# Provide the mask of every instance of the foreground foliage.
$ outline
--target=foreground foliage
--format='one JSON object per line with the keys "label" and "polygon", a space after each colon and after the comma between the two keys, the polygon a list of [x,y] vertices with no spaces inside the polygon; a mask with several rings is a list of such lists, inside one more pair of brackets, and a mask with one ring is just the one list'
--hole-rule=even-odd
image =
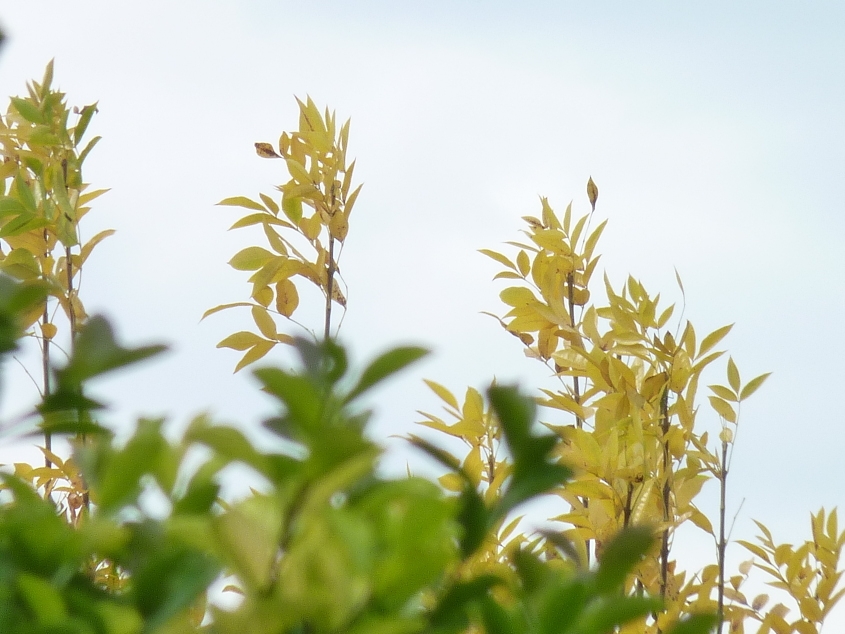
{"label": "foreground foliage", "polygon": [[[789,620],[783,603],[766,608],[768,596],[747,600],[739,588],[752,568],[751,560],[732,578],[725,573],[725,491],[739,405],[764,383],[765,374],[743,384],[734,361],[728,360],[726,385],[712,385],[709,401],[722,422],[715,447],[697,426],[696,392],[702,371],[723,353],[714,350],[730,326],[699,339],[690,323],[669,326],[672,314],[631,277],[619,291],[606,280],[607,306],[591,304],[596,246],[606,223],[589,230],[599,191],[591,178],[587,190],[592,212],[580,218],[556,215],[544,199],[540,217],[526,217],[528,243],[514,243],[516,256],[483,251],[505,268],[496,277],[517,283],[501,292],[509,311],[497,320],[560,380],[560,387],[531,400],[512,387],[492,386],[485,394],[470,388],[463,404],[442,384],[427,382],[446,405],[447,419],[427,414],[423,425],[466,442],[468,453],[459,458],[429,439],[413,436],[410,442],[444,466],[439,483],[416,477],[388,480],[374,469],[381,450],[365,433],[369,414],[358,405],[359,396],[427,353],[419,348],[391,349],[355,374],[333,336],[333,307],[347,308],[339,262],[360,187],[353,184],[354,161],[347,161],[349,126],[308,100],[300,102],[299,130],[282,135],[277,146],[256,142],[258,156],[279,160],[290,176],[273,196],[227,198],[220,204],[249,210],[232,228],[258,227],[268,246],[249,246],[234,255],[231,266],[251,273],[249,301],[224,304],[206,312],[248,306],[256,331],[238,331],[219,344],[243,352],[236,371],[255,363],[279,344],[291,346],[300,359],[296,370],[266,367],[253,372],[263,390],[278,399],[278,416],[263,423],[261,440],[201,415],[176,440],[164,433],[164,420],[140,420],[132,437],[120,445],[96,418],[102,405],[85,396],[87,381],[158,354],[164,347],[125,348],[102,317],[87,317],[79,293],[79,275],[94,247],[109,231],[82,241],[79,222],[100,191],[86,192],[81,165],[96,141],[80,144],[97,104],[71,110],[52,85],[52,63],[41,82],[30,84],[28,97],[14,98],[0,128],[4,160],[0,174],[0,268],[19,282],[0,277],[0,353],[9,354],[23,335],[37,338],[42,350],[41,402],[15,431],[45,434],[45,466],[15,464],[14,473],[4,472],[0,514],[0,632],[153,633],[483,632],[502,633],[708,632],[722,619],[740,633],[751,619],[760,621],[758,632],[816,632],[840,596],[838,563],[845,539],[834,512],[813,515],[813,539],[798,547],[777,544],[762,523],[758,542],[742,542],[774,584],[796,600],[801,617]],[[671,554],[673,530],[687,520],[714,536],[714,564],[697,573],[685,573]],[[326,300],[322,336],[295,337],[279,325],[294,322],[302,282],[315,286]],[[518,517],[523,504],[549,492],[562,498],[571,510],[555,519],[563,530],[524,534]],[[723,494],[717,529],[694,501],[707,478],[717,479]],[[254,486],[246,496],[224,498],[220,493],[232,469],[248,470]],[[63,458],[50,449],[55,433],[71,437],[74,454]],[[535,420],[537,403],[559,415],[544,427]],[[56,344],[58,314],[65,316],[64,346]],[[55,350],[68,349],[66,361],[55,362]]]}

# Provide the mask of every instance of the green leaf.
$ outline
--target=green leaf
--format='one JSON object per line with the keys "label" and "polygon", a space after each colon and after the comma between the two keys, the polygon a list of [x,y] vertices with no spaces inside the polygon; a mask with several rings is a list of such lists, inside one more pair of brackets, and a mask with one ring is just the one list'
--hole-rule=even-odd
{"label": "green leaf", "polygon": [[160,431],[164,419],[140,421],[138,429],[123,449],[111,455],[101,475],[101,479],[97,487],[97,498],[100,509],[106,512],[119,510],[123,505],[133,502],[142,489],[142,477],[146,474],[156,474],[159,462],[170,447]]}
{"label": "green leaf", "polygon": [[98,111],[97,106],[97,102],[83,107],[81,111],[79,119],[74,129],[74,145],[78,145],[83,137],[94,114]]}
{"label": "green leaf", "polygon": [[21,174],[20,173],[15,176],[13,188],[17,195],[18,200],[22,203],[26,210],[32,213],[37,213],[38,209],[34,196],[30,187]]}
{"label": "green leaf", "polygon": [[660,611],[662,604],[658,598],[631,596],[632,597],[617,596],[601,601],[594,601],[583,613],[579,623],[578,632],[584,634],[605,634],[613,631],[618,627],[647,615],[656,613]]}
{"label": "green leaf", "polygon": [[216,454],[224,458],[228,462],[240,461],[262,473],[266,473],[268,469],[267,461],[264,455],[256,449],[240,431],[231,427],[210,425],[207,416],[199,416],[193,420],[185,434],[185,440],[203,444],[214,450]]}
{"label": "green leaf", "polygon": [[364,370],[358,382],[343,401],[347,403],[386,378],[414,362],[427,355],[429,351],[420,347],[398,347],[380,355]]}
{"label": "green leaf", "polygon": [[80,165],[83,163],[87,156],[93,149],[101,139],[103,137],[97,136],[89,141],[78,157],[78,162]]}
{"label": "green leaf", "polygon": [[125,348],[116,343],[112,328],[103,316],[92,316],[79,330],[71,358],[65,367],[57,372],[59,388],[67,388],[73,392],[82,382],[91,378],[143,360],[165,351],[167,347],[163,345],[156,345],[133,348]]}
{"label": "green leaf", "polygon": [[280,399],[286,405],[288,418],[295,422],[298,426],[306,428],[311,427],[319,420],[323,407],[323,398],[312,383],[307,378],[288,373],[276,368],[262,368],[254,372],[266,391]]}
{"label": "green leaf", "polygon": [[232,206],[241,207],[258,211],[266,211],[265,207],[259,203],[243,196],[237,196],[235,197],[225,198],[216,204],[220,206]]}
{"label": "green leaf", "polygon": [[286,191],[283,191],[282,206],[283,211],[289,220],[298,226],[302,218],[303,214],[302,200],[301,197],[289,196]]}
{"label": "green leaf", "polygon": [[682,620],[672,625],[666,634],[707,634],[713,631],[713,629],[718,623],[718,615],[711,613],[700,613],[690,615]]}
{"label": "green leaf", "polygon": [[595,582],[597,591],[603,594],[612,593],[622,586],[628,573],[645,557],[654,542],[654,537],[652,529],[642,526],[625,528],[613,538],[606,546],[602,555],[600,565],[596,573]]}
{"label": "green leaf", "polygon": [[7,197],[0,198],[0,218],[9,215],[18,214],[26,212],[25,207],[16,198],[5,196]]}
{"label": "green leaf", "polygon": [[44,116],[38,107],[29,101],[18,97],[12,97],[11,102],[15,109],[23,118],[32,123],[38,124],[42,124],[46,123]]}
{"label": "green leaf", "polygon": [[50,582],[39,577],[25,572],[19,572],[17,580],[18,589],[42,628],[60,627],[67,619],[67,614],[63,599],[59,593]]}
{"label": "green leaf", "polygon": [[749,381],[742,389],[739,397],[741,401],[746,399],[756,392],[757,390],[771,374],[771,371],[758,376]]}
{"label": "green leaf", "polygon": [[0,237],[5,238],[16,236],[37,229],[44,227],[49,226],[50,222],[46,219],[40,216],[28,212],[24,212],[8,222],[0,230]]}
{"label": "green leaf", "polygon": [[24,247],[20,247],[11,251],[0,263],[0,270],[20,280],[33,280],[40,277],[40,267],[34,255]]}

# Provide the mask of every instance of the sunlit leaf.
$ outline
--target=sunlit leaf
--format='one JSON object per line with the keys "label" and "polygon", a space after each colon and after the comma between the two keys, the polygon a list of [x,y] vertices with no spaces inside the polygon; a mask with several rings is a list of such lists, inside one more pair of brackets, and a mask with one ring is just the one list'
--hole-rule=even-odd
{"label": "sunlit leaf", "polygon": [[750,397],[766,380],[771,374],[770,372],[758,376],[749,381],[742,389],[740,395],[740,400],[744,400]]}
{"label": "sunlit leaf", "polygon": [[739,393],[741,384],[740,375],[737,367],[731,356],[729,357],[727,365],[727,375],[730,386],[734,391],[735,393]]}
{"label": "sunlit leaf", "polygon": [[266,211],[264,207],[259,203],[243,196],[238,196],[234,197],[226,198],[217,203],[217,205],[224,206],[234,206],[241,207],[258,211]]}
{"label": "sunlit leaf", "polygon": [[733,326],[732,324],[721,327],[708,335],[702,340],[698,353],[697,358],[701,357],[708,352],[714,347],[729,333]]}

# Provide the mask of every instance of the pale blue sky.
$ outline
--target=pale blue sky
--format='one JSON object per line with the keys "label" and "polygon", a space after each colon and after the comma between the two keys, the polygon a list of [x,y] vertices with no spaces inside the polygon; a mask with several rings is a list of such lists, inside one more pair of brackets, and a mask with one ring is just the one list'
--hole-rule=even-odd
{"label": "pale blue sky", "polygon": [[[236,354],[213,348],[221,337],[250,323],[246,313],[197,321],[206,307],[246,298],[248,287],[225,263],[251,236],[225,232],[238,213],[213,204],[228,195],[253,195],[285,180],[276,163],[255,158],[252,142],[274,139],[297,122],[293,95],[310,96],[352,120],[351,148],[364,184],[342,262],[350,289],[350,308],[342,332],[358,360],[394,343],[413,341],[433,346],[435,357],[380,392],[377,434],[408,432],[418,410],[438,408],[420,380],[424,375],[463,393],[466,385],[482,387],[493,377],[524,380],[526,387],[550,382],[482,310],[500,311],[494,264],[475,251],[517,238],[521,215],[536,213],[540,194],[561,210],[574,198],[576,210],[586,210],[584,184],[591,174],[600,188],[598,213],[611,219],[601,246],[606,271],[617,285],[630,273],[667,299],[677,300],[673,266],[685,280],[688,316],[700,333],[736,321],[727,345],[746,378],[768,370],[775,374],[743,411],[730,503],[734,511],[744,497],[734,537],[751,538],[756,517],[786,539],[797,540],[808,532],[808,514],[822,505],[845,507],[845,417],[838,399],[845,378],[842,327],[845,310],[845,46],[845,6],[841,3],[622,3],[390,2],[150,1],[131,6],[103,0],[69,3],[30,0],[1,7],[0,18],[9,38],[0,58],[1,94],[22,94],[26,79],[39,78],[48,59],[56,57],[56,80],[75,105],[101,101],[92,131],[105,137],[87,163],[86,179],[111,190],[90,215],[89,236],[104,227],[119,230],[91,259],[82,292],[89,306],[107,311],[128,341],[168,340],[176,345],[169,358],[99,387],[116,404],[115,425],[126,425],[134,414],[172,412],[179,421],[204,408],[250,425],[268,406],[249,391],[247,374],[231,377]],[[715,417],[703,406],[699,424],[715,426]]]}

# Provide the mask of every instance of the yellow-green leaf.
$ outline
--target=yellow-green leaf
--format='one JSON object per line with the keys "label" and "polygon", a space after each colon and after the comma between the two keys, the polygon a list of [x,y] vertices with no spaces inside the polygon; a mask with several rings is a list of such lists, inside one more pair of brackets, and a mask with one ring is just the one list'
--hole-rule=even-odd
{"label": "yellow-green leaf", "polygon": [[729,333],[733,326],[731,323],[730,325],[724,326],[712,332],[703,339],[699,348],[698,357],[700,357],[708,352],[715,346]]}
{"label": "yellow-green leaf", "polygon": [[729,357],[727,365],[727,375],[730,387],[736,392],[739,393],[741,384],[739,370],[731,357]]}
{"label": "yellow-green leaf", "polygon": [[267,208],[275,215],[277,215],[279,211],[279,207],[277,203],[271,198],[265,194],[261,193],[259,195]]}
{"label": "yellow-green leaf", "polygon": [[440,384],[424,378],[424,381],[429,388],[439,397],[456,411],[460,409],[456,398],[449,390]]}
{"label": "yellow-green leaf", "polygon": [[724,386],[720,385],[709,385],[708,387],[719,397],[729,402],[738,402],[737,394],[730,389]]}
{"label": "yellow-green leaf", "polygon": [[242,207],[258,211],[266,211],[265,207],[259,203],[243,196],[237,196],[224,199],[216,204],[220,206],[233,206]]}
{"label": "yellow-green leaf", "polygon": [[708,398],[714,410],[727,421],[732,423],[736,423],[736,414],[731,405],[726,401],[716,396],[708,396]]}
{"label": "yellow-green leaf", "polygon": [[512,269],[517,270],[517,267],[505,256],[497,252],[487,249],[480,249],[479,252]]}
{"label": "yellow-green leaf", "polygon": [[770,372],[758,376],[748,382],[742,389],[740,395],[740,400],[744,400],[752,395],[765,381],[771,374]]}
{"label": "yellow-green leaf", "polygon": [[236,303],[231,303],[219,305],[205,311],[202,316],[201,320],[213,314],[229,308],[241,306],[252,306],[252,304],[247,302],[234,302]]}
{"label": "yellow-green leaf", "polygon": [[261,247],[254,246],[245,248],[236,254],[228,263],[237,270],[258,270],[267,262],[276,256],[269,251]]}

